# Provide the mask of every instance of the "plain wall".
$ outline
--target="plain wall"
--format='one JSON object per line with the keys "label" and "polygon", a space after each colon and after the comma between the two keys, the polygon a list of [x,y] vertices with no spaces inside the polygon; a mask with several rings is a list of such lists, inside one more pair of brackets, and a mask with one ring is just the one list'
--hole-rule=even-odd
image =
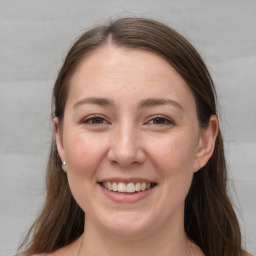
{"label": "plain wall", "polygon": [[34,219],[42,203],[44,194],[44,176],[51,133],[50,104],[51,92],[58,70],[69,47],[84,30],[111,17],[132,15],[155,18],[175,28],[182,34],[198,49],[208,66],[217,87],[222,114],[221,123],[224,133],[230,177],[236,188],[236,195],[232,192],[248,251],[256,254],[256,108],[256,8],[256,0],[228,0],[224,1],[190,0],[185,1],[175,0],[142,0],[104,1],[30,0],[9,0],[0,2],[0,131],[0,256],[12,255],[16,252],[19,241]]}

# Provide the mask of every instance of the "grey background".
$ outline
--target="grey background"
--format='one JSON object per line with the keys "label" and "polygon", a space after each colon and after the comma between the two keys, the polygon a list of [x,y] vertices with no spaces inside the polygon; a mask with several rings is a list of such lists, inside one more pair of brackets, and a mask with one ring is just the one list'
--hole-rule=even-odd
{"label": "grey background", "polygon": [[66,52],[76,37],[86,29],[110,17],[133,15],[155,18],[175,28],[195,45],[205,60],[216,84],[222,109],[222,127],[224,131],[230,178],[236,189],[236,193],[231,192],[241,224],[245,242],[249,251],[256,254],[256,107],[256,71],[256,0],[228,0],[224,1],[196,0],[158,0],[102,1],[32,0],[0,1],[0,150],[0,256],[13,255],[21,238],[32,222],[43,201],[44,190],[44,175],[49,145],[51,128],[50,117],[50,99],[53,83]]}

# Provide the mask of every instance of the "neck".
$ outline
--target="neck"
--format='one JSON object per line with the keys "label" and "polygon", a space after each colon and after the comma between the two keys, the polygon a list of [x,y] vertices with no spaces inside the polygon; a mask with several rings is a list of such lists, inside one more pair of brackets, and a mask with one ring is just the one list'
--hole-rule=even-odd
{"label": "neck", "polygon": [[133,237],[124,236],[107,233],[100,228],[86,220],[86,226],[82,240],[82,245],[80,249],[79,256],[85,255],[90,256],[98,255],[105,256],[120,256],[118,255],[126,256],[131,255],[131,249],[133,256],[139,256],[143,255],[154,256],[191,256],[198,255],[193,252],[195,248],[187,238],[183,226],[183,222],[170,225],[166,225],[157,231],[154,230],[146,235],[144,235]]}

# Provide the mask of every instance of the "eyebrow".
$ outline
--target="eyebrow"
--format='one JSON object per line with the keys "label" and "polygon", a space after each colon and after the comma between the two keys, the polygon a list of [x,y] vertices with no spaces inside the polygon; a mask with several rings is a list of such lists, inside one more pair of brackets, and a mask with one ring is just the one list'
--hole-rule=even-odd
{"label": "eyebrow", "polygon": [[[159,98],[148,98],[139,102],[138,107],[140,108],[144,108],[157,106],[166,105],[171,105],[179,109],[184,110],[184,108],[177,102],[171,99]],[[74,109],[80,106],[80,105],[89,104],[93,104],[103,106],[109,106],[114,107],[114,101],[111,100],[106,98],[94,97],[87,97],[79,101],[74,105]]]}
{"label": "eyebrow", "polygon": [[76,108],[81,105],[86,104],[92,104],[104,106],[114,106],[114,102],[113,101],[106,98],[89,97],[88,97],[86,98],[85,98],[79,101],[75,104],[73,108]]}
{"label": "eyebrow", "polygon": [[149,99],[142,100],[139,104],[139,108],[151,107],[155,106],[166,105],[172,105],[182,110],[184,110],[184,109],[181,104],[171,99],[159,98],[147,98]]}

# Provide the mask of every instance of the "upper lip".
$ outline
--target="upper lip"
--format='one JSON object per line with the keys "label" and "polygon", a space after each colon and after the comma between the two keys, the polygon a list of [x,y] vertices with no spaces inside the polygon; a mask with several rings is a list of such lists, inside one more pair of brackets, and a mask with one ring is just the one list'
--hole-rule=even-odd
{"label": "upper lip", "polygon": [[105,178],[101,179],[98,181],[99,183],[108,182],[121,182],[126,184],[131,183],[141,182],[142,184],[142,182],[149,183],[154,183],[155,185],[156,181],[148,180],[150,179],[140,178],[129,178],[115,177],[111,177],[109,178]]}

